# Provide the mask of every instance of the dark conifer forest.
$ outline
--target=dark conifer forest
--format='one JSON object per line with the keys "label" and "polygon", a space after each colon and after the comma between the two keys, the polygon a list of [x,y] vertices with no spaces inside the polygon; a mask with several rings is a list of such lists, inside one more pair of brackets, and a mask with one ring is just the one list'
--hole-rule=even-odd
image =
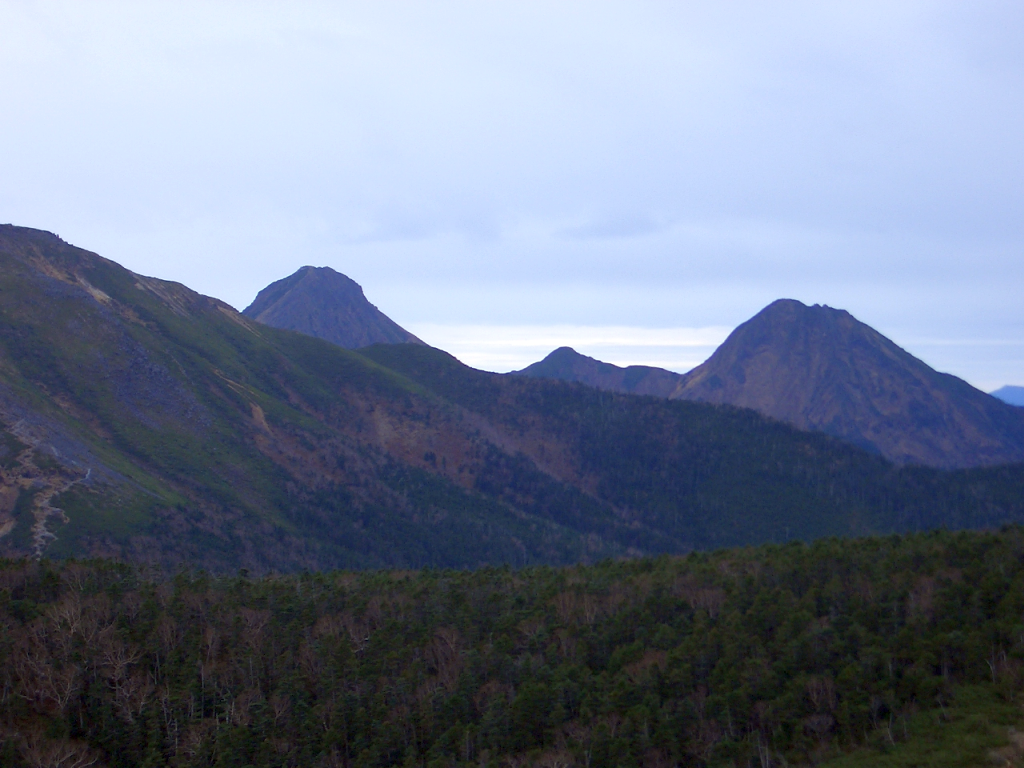
{"label": "dark conifer forest", "polygon": [[859,539],[831,539],[556,568],[301,573],[282,576],[213,576],[200,572],[163,576],[113,561],[3,561],[0,570],[0,764],[6,766],[260,766],[777,766],[958,765],[1013,764],[1024,686],[1024,530],[1011,526],[998,532],[939,532]]}

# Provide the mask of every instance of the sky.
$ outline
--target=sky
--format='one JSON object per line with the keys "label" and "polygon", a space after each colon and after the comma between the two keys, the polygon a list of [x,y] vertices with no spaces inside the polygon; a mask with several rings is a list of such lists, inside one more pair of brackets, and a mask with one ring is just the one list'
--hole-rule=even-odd
{"label": "sky", "polygon": [[683,372],[703,361],[733,328],[779,297],[846,309],[928,363],[986,390],[1024,382],[1024,8],[1021,2],[852,1],[818,2],[530,2],[186,2],[0,2],[0,222],[43,228],[143,274],[174,280],[243,309],[261,288],[307,264],[332,267],[359,282],[372,303],[416,335],[477,367],[501,371],[521,368],[562,344],[617,364],[652,364]]}

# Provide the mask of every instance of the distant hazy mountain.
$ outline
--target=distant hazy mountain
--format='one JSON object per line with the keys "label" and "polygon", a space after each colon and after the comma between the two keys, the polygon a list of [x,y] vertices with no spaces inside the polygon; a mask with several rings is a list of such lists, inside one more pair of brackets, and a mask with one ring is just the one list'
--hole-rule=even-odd
{"label": "distant hazy mountain", "polygon": [[1024,460],[1024,413],[948,374],[939,373],[845,311],[780,299],[737,328],[706,362],[684,376],[671,398],[744,406],[805,429],[819,430],[879,452],[893,461],[951,468],[997,464]]}
{"label": "distant hazy mountain", "polygon": [[518,375],[583,383],[601,389],[619,392],[667,397],[676,389],[682,376],[664,369],[646,366],[619,367],[581,354],[569,347],[562,347],[555,350],[542,360],[514,373]]}
{"label": "distant hazy mountain", "polygon": [[424,344],[421,340],[395,323],[366,299],[360,286],[348,277],[327,267],[304,266],[295,273],[264,288],[242,314],[259,322],[273,327],[292,330],[329,341],[347,349],[356,349],[376,343],[407,343]]}
{"label": "distant hazy mountain", "polygon": [[1007,385],[989,394],[1005,402],[1015,406],[1024,406],[1024,387]]}

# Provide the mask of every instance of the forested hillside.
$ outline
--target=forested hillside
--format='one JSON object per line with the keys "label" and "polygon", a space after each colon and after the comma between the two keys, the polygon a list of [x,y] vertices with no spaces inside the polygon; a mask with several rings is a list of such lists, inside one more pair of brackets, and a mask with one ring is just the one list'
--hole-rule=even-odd
{"label": "forested hillside", "polygon": [[[948,528],[990,527],[1024,520],[1024,463],[949,472],[920,466],[897,466],[879,456],[820,433],[801,431],[743,408],[604,392],[580,384],[491,374],[469,368],[440,350],[412,345],[374,345],[359,353],[485,421],[491,428],[515,437],[524,456],[486,455],[476,485],[507,499],[535,498],[545,503],[551,497],[537,491],[526,471],[534,466],[559,469],[593,497],[610,505],[635,528],[624,538],[632,546],[646,552],[673,551],[672,546],[702,549],[832,535],[857,535]],[[571,517],[556,517],[573,506],[548,502],[557,521],[576,526]],[[649,531],[663,535],[675,544],[661,550]],[[571,476],[558,463],[569,463]]]}
{"label": "forested hillside", "polygon": [[975,766],[1018,759],[1009,729],[1024,719],[1024,529],[1010,528],[997,533],[941,533],[802,543],[562,568],[308,574],[257,578],[184,574],[161,580],[131,566],[105,562],[0,562],[0,764],[14,768],[48,765],[169,766],[657,766],[882,765]]}

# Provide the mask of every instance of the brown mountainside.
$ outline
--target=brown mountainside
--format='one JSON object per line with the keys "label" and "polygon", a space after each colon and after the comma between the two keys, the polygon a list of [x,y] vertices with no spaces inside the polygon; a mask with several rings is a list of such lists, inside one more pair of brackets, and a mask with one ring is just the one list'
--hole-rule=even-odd
{"label": "brown mountainside", "polygon": [[305,266],[290,276],[269,285],[261,291],[253,302],[241,314],[266,325],[295,331],[331,342],[347,349],[356,349],[376,343],[408,343],[423,344],[421,340],[395,323],[367,300],[361,287],[354,281],[330,268]]}
{"label": "brown mountainside", "polygon": [[948,468],[999,464],[1024,460],[1024,413],[948,374],[939,373],[845,311],[817,305],[807,306],[795,300],[778,300],[738,327],[708,360],[683,377],[670,398],[745,406],[804,429],[819,430],[878,452],[897,463],[915,463]]}

